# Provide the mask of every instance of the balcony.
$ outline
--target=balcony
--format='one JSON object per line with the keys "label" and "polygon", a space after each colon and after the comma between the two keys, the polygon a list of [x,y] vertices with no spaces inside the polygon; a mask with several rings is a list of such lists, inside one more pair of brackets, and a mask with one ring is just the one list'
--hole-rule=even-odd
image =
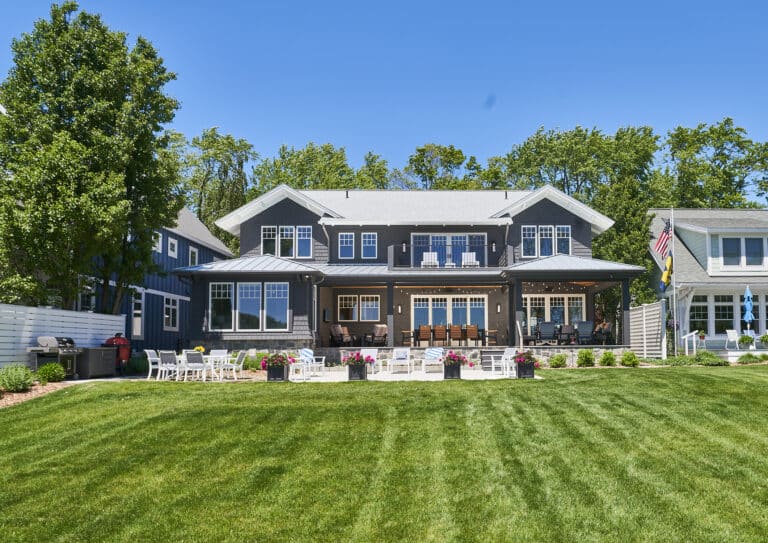
{"label": "balcony", "polygon": [[474,269],[504,266],[507,260],[505,246],[497,247],[497,243],[485,244],[424,244],[414,245],[404,243],[388,246],[388,264],[391,269],[404,269],[402,268],[429,270]]}

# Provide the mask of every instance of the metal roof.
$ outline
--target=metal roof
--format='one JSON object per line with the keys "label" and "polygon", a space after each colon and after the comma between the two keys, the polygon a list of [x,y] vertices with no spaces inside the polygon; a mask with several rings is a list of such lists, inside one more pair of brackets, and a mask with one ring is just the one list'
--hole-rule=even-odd
{"label": "metal roof", "polygon": [[260,255],[231,259],[221,260],[195,266],[182,267],[174,270],[176,273],[189,274],[230,272],[241,273],[251,273],[255,272],[266,273],[316,273],[319,271],[313,267],[291,260],[277,257],[270,255]]}
{"label": "metal roof", "polygon": [[540,258],[514,264],[505,269],[515,272],[552,272],[556,271],[569,272],[631,272],[641,273],[645,271],[645,267],[616,262],[570,255],[557,255],[553,256]]}
{"label": "metal roof", "polygon": [[226,256],[232,257],[233,253],[229,249],[222,241],[215,237],[201,221],[188,208],[184,207],[179,211],[176,227],[166,229],[177,234]]}

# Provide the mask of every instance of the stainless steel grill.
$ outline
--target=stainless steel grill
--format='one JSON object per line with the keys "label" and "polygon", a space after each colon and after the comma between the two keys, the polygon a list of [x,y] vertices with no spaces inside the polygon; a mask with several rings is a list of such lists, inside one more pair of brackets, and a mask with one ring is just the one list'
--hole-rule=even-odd
{"label": "stainless steel grill", "polygon": [[67,375],[77,378],[77,356],[83,353],[83,349],[76,346],[75,341],[70,337],[38,336],[38,346],[26,348],[29,355],[31,364],[36,369],[41,365],[50,362],[60,362],[64,368]]}

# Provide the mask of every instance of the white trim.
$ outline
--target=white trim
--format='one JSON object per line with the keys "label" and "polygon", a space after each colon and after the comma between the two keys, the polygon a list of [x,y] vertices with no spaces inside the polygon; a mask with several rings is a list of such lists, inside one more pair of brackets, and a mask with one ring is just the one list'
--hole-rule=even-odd
{"label": "white trim", "polygon": [[[521,242],[520,251],[521,259],[538,258],[538,225],[528,224],[520,225]],[[529,238],[523,238],[523,229],[532,227],[534,235],[533,239],[534,243],[534,255],[524,254],[524,240]]]}
{"label": "white trim", "polygon": [[[264,307],[263,305],[264,301],[263,292],[264,290],[263,283],[259,281],[255,281],[253,282],[237,282],[236,287],[235,321],[234,326],[237,331],[241,331],[256,332],[261,331],[264,326]],[[258,285],[259,291],[259,328],[251,329],[240,327],[240,303],[241,299],[240,292],[240,287],[244,285]]]}
{"label": "white trim", "polygon": [[[188,265],[191,266],[195,266],[199,264],[199,251],[196,247],[190,246],[189,245],[188,256]],[[195,264],[192,264],[191,259],[192,261],[192,256],[193,252],[195,256]]]}
{"label": "white trim", "polygon": [[[370,259],[374,260],[378,258],[378,232],[361,232],[361,259]],[[369,235],[374,235],[374,256],[365,256],[365,250],[364,250],[366,246],[364,242],[366,235],[371,236]]]}
{"label": "white trim", "polygon": [[[145,291],[136,291],[131,296],[130,321],[131,339],[139,340],[143,340],[145,335],[146,311]],[[138,335],[134,331],[135,309],[134,305],[136,301],[139,301],[141,307],[140,316],[140,329]]]}
{"label": "white trim", "polygon": [[[178,240],[169,236],[168,239],[168,256],[175,259],[178,258]],[[171,249],[173,244],[173,250]]]}
{"label": "white trim", "polygon": [[[208,294],[207,321],[207,331],[226,332],[230,332],[234,331],[235,321],[235,282],[217,281],[208,283],[209,296]],[[218,329],[212,327],[212,287],[215,285],[229,285],[231,288],[231,295],[230,299],[231,303],[231,317],[232,327]]]}
{"label": "white trim", "polygon": [[[523,310],[525,311],[528,334],[531,334],[531,327],[530,298],[544,298],[544,322],[551,322],[551,298],[564,298],[563,324],[568,324],[572,323],[570,313],[569,298],[580,298],[582,303],[581,305],[582,313],[582,320],[586,320],[586,313],[587,309],[586,300],[586,294],[580,293],[564,293],[532,293],[523,295]],[[590,335],[593,330],[589,330]]]}
{"label": "white trim", "polygon": [[[177,332],[179,331],[180,311],[179,297],[171,295],[165,295],[163,301],[163,331]],[[166,311],[169,307],[172,313],[175,313],[175,326],[166,324]],[[168,301],[176,302],[169,304]]]}
{"label": "white trim", "polygon": [[404,220],[376,219],[347,219],[343,218],[339,219],[326,217],[322,217],[317,223],[321,225],[336,226],[358,226],[362,227],[371,226],[409,226],[413,227],[424,226],[492,226],[504,226],[513,224],[513,220],[509,217],[485,219],[454,219],[450,218],[435,220],[416,220],[412,219]]}
{"label": "white trim", "polygon": [[[191,297],[168,292],[152,289],[145,288],[137,285],[129,285],[128,288],[132,289],[138,292],[144,292],[145,294],[149,294],[159,296],[170,296],[178,298],[179,300],[189,302]],[[114,287],[117,286],[115,280],[110,280],[109,285]]]}
{"label": "white trim", "polygon": [[[295,249],[296,259],[313,259],[313,248],[314,242],[312,225],[296,225],[295,228],[296,236]],[[309,256],[299,256],[299,228],[309,228],[309,243],[310,251]]]}
{"label": "white trim", "polygon": [[[415,294],[411,296],[410,305],[410,321],[411,329],[416,330],[414,321],[415,307],[414,300],[418,298],[429,300],[427,308],[428,312],[428,324],[433,327],[433,307],[432,300],[436,298],[442,300],[446,300],[446,326],[448,327],[453,324],[468,325],[471,318],[471,299],[484,299],[484,325],[483,329],[488,329],[490,324],[488,319],[489,305],[489,298],[488,294]],[[466,301],[466,306],[467,322],[461,323],[456,323],[452,322],[452,311],[453,307],[452,303],[454,299],[462,299]]]}
{"label": "white trim", "polygon": [[[262,255],[266,255],[277,256],[279,251],[278,243],[279,239],[278,230],[278,226],[274,225],[262,225],[261,230],[260,247]],[[264,253],[264,232],[267,228],[274,229],[275,238],[274,236],[275,249],[274,253]]]}
{"label": "white trim", "polygon": [[[339,232],[337,236],[337,244],[338,260],[351,260],[355,258],[355,232]],[[352,242],[351,246],[352,250],[352,256],[346,257],[341,256],[341,235],[352,235]],[[344,245],[346,247],[350,245]]]}
{"label": "white trim", "polygon": [[[358,308],[358,314],[360,322],[380,322],[381,318],[381,295],[376,295],[363,294],[359,295]],[[363,297],[371,298],[375,298],[377,302],[377,319],[363,319]]]}
{"label": "white trim", "polygon": [[[539,224],[537,229],[538,235],[537,244],[538,242],[538,254],[543,258],[551,256],[556,256],[557,254],[555,246],[555,229],[554,225],[543,225]],[[548,255],[542,254],[541,247],[541,242],[546,238],[541,234],[542,228],[547,228],[551,229],[551,234],[549,238],[552,243],[552,253]]]}
{"label": "white trim", "polygon": [[[262,294],[263,298],[263,309],[264,321],[262,327],[264,332],[277,331],[290,331],[291,327],[291,308],[290,287],[290,283],[286,281],[265,281],[263,284]],[[285,285],[287,289],[287,303],[285,316],[286,320],[286,328],[267,328],[267,285]]]}
{"label": "white trim", "polygon": [[[557,256],[559,254],[563,254],[572,255],[572,228],[570,224],[563,225],[559,225],[555,224],[555,243],[554,252]],[[568,228],[568,253],[560,253],[558,247],[558,240],[560,239],[558,236],[558,228]]]}
{"label": "white trim", "polygon": [[[295,258],[296,250],[296,227],[292,225],[278,225],[278,235],[277,252],[279,257],[284,258]],[[292,242],[291,247],[291,254],[282,255],[282,240],[289,240]],[[291,235],[283,237],[283,229],[290,229]]]}
{"label": "white trim", "polygon": [[[338,294],[337,297],[337,322],[358,322],[360,315],[360,307],[359,296],[355,294]],[[352,307],[353,311],[353,319],[342,319],[341,316],[341,308],[342,310],[341,301],[342,298],[350,299],[354,299],[355,306]]]}

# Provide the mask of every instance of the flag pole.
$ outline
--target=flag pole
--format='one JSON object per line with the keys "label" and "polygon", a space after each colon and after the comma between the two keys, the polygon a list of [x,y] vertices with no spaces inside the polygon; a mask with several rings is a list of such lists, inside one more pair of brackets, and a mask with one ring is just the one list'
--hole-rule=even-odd
{"label": "flag pole", "polygon": [[670,218],[671,230],[670,230],[672,245],[671,243],[672,266],[672,295],[673,317],[673,324],[674,352],[675,356],[678,356],[678,327],[680,326],[677,302],[676,277],[675,268],[676,264],[675,243],[676,237],[674,227],[674,208],[670,206]]}

